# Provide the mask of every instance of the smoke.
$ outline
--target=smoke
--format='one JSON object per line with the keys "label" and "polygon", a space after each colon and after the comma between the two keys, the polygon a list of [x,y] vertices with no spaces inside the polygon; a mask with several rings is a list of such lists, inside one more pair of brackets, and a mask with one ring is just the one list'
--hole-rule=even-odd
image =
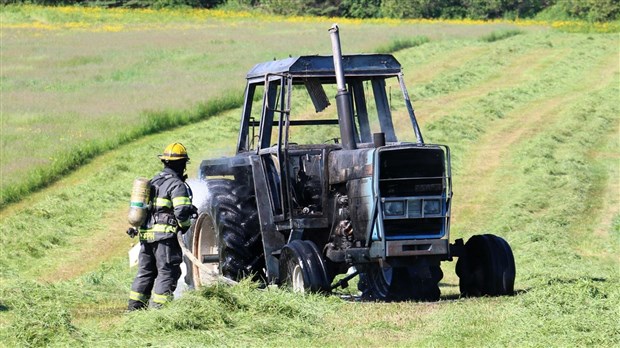
{"label": "smoke", "polygon": [[193,194],[192,204],[196,206],[199,212],[202,212],[206,210],[206,206],[208,201],[208,196],[209,194],[207,186],[206,181],[198,179],[187,179],[186,182],[191,189]]}

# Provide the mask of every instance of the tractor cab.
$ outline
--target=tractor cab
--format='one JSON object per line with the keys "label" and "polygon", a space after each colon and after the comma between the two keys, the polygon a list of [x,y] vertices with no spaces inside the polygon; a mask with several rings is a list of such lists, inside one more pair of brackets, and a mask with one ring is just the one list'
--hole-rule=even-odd
{"label": "tractor cab", "polygon": [[[330,102],[337,93],[337,87],[332,56],[304,56],[257,64],[247,73],[247,85],[237,148],[238,153],[257,153],[266,167],[273,213],[277,222],[297,217],[321,217],[327,205],[323,191],[327,189],[325,160],[330,152],[343,149],[343,141],[355,144],[355,148],[374,147],[378,141],[381,145],[397,144],[399,140],[421,142],[419,131],[411,132],[412,126],[418,129],[404,83],[400,65],[393,56],[381,54],[343,56],[342,63],[350,95],[350,101],[353,112],[353,137],[341,132],[337,106]],[[392,116],[398,116],[396,125]]]}

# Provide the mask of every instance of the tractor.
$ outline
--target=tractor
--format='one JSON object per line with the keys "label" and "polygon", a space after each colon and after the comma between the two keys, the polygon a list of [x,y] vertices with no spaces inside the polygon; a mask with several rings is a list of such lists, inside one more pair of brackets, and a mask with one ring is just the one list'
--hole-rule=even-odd
{"label": "tractor", "polygon": [[[189,183],[195,192],[204,192],[193,197],[200,214],[183,240],[190,255],[186,282],[195,287],[209,284],[220,278],[238,280],[249,277],[265,285],[285,286],[301,292],[329,293],[357,276],[361,299],[373,301],[434,301],[440,298],[439,283],[443,276],[440,263],[458,257],[456,271],[462,296],[507,295],[514,291],[515,264],[511,248],[503,238],[489,234],[472,236],[465,244],[461,238],[450,244],[450,221],[452,186],[449,146],[424,142],[405,84],[401,64],[391,54],[366,54],[342,55],[338,25],[330,27],[333,56],[314,55],[294,57],[257,64],[248,73],[235,156],[203,160],[199,169],[199,179]],[[328,94],[335,95],[335,107],[330,101]]]}

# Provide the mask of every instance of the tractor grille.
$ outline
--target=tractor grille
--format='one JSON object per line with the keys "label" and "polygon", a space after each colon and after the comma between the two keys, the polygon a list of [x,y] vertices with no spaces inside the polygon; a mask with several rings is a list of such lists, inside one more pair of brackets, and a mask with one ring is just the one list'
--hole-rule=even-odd
{"label": "tractor grille", "polygon": [[426,237],[439,236],[443,235],[444,218],[424,218],[422,219],[406,219],[384,220],[384,231],[386,239],[409,239],[422,236]]}
{"label": "tractor grille", "polygon": [[379,190],[382,204],[383,218],[383,228],[386,239],[390,240],[420,238],[440,238],[446,231],[448,210],[447,199],[447,185],[445,153],[442,148],[425,148],[409,148],[381,152],[379,158],[380,171],[379,176]]}

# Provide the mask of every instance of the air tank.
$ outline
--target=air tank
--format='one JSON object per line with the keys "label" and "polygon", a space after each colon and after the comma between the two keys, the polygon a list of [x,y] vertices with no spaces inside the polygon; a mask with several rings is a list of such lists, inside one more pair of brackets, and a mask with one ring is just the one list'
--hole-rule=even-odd
{"label": "air tank", "polygon": [[128,217],[129,224],[137,229],[144,223],[147,215],[147,211],[149,204],[150,190],[151,186],[149,180],[141,177],[134,180],[131,193],[130,206]]}

